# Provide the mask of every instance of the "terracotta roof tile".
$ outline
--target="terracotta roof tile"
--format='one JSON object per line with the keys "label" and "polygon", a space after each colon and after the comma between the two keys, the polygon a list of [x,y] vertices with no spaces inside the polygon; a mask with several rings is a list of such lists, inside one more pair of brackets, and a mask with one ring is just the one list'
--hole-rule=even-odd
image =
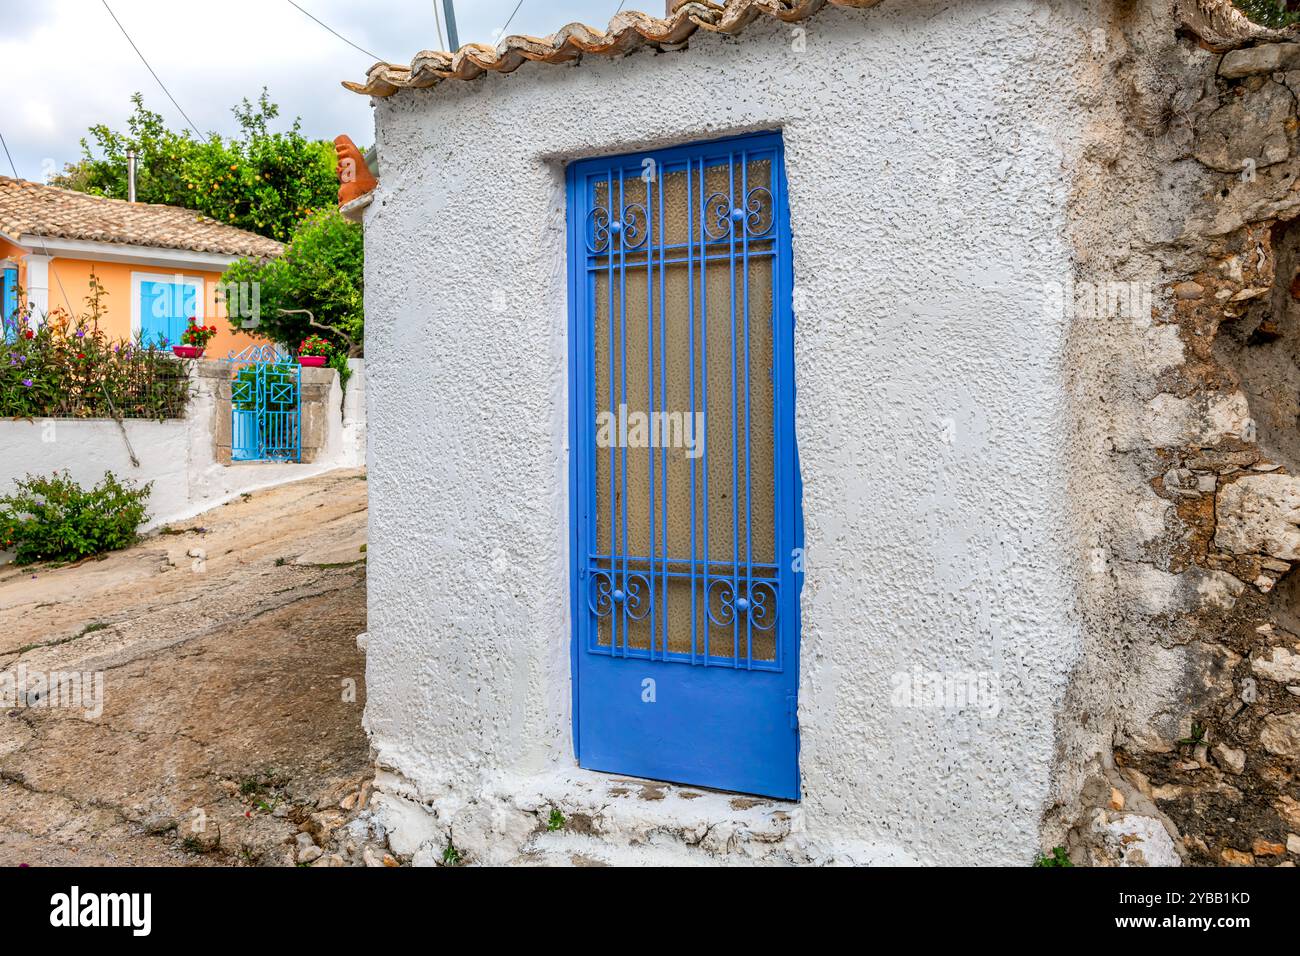
{"label": "terracotta roof tile", "polygon": [[24,235],[142,246],[251,257],[275,257],[283,251],[282,244],[256,234],[221,223],[194,211],[176,207],[110,199],[0,176],[0,232],[15,240]]}
{"label": "terracotta roof tile", "polygon": [[529,60],[562,65],[588,54],[618,56],[647,45],[659,49],[679,49],[699,30],[736,35],[757,18],[765,16],[791,23],[807,19],[827,5],[868,9],[883,0],[725,0],[725,4],[706,0],[689,0],[678,5],[672,14],[662,18],[635,11],[623,12],[613,17],[606,31],[573,22],[548,37],[508,36],[495,47],[479,44],[466,44],[456,53],[425,51],[416,55],[409,67],[379,62],[369,70],[366,83],[343,82],[345,87],[355,92],[380,97],[389,96],[404,88],[426,88],[448,79],[470,80],[489,72],[510,73]]}
{"label": "terracotta roof tile", "polygon": [[[406,88],[429,88],[447,79],[470,80],[489,72],[510,73],[529,60],[557,65],[572,62],[587,54],[619,56],[645,46],[668,50],[682,48],[698,30],[736,35],[762,15],[791,23],[807,19],[828,5],[868,9],[883,0],[702,0],[679,0],[672,14],[662,18],[635,11],[616,14],[605,31],[574,22],[548,37],[508,36],[497,45],[467,44],[454,54],[427,50],[416,55],[409,66],[378,62],[369,70],[365,83],[343,82],[347,90],[384,98]],[[1211,47],[1224,49],[1263,39],[1281,39],[1286,31],[1270,31],[1251,22],[1228,0],[1175,0],[1177,17]]]}

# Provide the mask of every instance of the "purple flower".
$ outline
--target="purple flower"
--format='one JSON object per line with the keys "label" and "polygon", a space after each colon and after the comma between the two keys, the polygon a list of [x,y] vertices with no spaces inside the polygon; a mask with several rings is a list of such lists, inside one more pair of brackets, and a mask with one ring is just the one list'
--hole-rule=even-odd
{"label": "purple flower", "polygon": [[25,379],[21,381],[23,386],[29,388],[33,387],[33,379]]}
{"label": "purple flower", "polygon": [[79,329],[76,333],[76,337],[79,339],[84,338],[85,334],[86,334],[84,329]]}

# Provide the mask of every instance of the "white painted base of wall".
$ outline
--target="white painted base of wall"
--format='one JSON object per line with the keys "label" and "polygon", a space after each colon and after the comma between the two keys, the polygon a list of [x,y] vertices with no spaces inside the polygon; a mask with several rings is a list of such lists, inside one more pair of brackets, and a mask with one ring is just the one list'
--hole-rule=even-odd
{"label": "white painted base of wall", "polygon": [[[339,469],[365,465],[364,365],[358,360],[345,397],[335,377],[328,405],[326,447],[313,464],[254,462],[223,465],[216,460],[213,434],[217,378],[192,375],[194,391],[185,419],[164,421],[93,419],[0,420],[0,493],[12,492],[15,481],[27,475],[67,471],[75,481],[87,487],[101,480],[106,472],[139,484],[153,482],[144,531],[191,518],[245,494]],[[132,450],[139,465],[131,462]]]}
{"label": "white painted base of wall", "polygon": [[[252,463],[221,467],[212,460],[209,435],[208,455],[195,456],[193,419],[160,422],[129,420],[120,425],[109,419],[51,419],[32,422],[8,420],[0,421],[0,486],[8,493],[17,479],[30,475],[67,471],[75,481],[87,487],[101,480],[107,471],[137,484],[154,483],[148,506],[149,519],[142,530],[149,530],[170,522],[184,520],[249,492],[348,466],[334,462],[306,465],[279,463]],[[140,462],[138,467],[131,463],[127,442]]]}
{"label": "white painted base of wall", "polygon": [[[466,803],[452,786],[436,797],[420,799],[409,782],[397,774],[381,770],[376,779],[375,807],[395,852],[411,858],[415,865],[437,865],[448,845],[454,845],[466,863],[496,865],[717,865],[918,865],[918,861],[896,846],[848,840],[827,842],[809,837],[803,810],[799,804],[593,772],[574,767],[522,777],[505,776],[481,782],[474,800]],[[564,822],[556,831],[549,828],[554,810]]]}

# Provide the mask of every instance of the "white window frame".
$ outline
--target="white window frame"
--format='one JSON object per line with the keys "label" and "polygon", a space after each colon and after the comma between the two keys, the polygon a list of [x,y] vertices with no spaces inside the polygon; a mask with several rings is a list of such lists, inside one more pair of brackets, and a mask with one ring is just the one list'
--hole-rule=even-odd
{"label": "white window frame", "polygon": [[27,299],[31,312],[31,325],[39,327],[44,324],[50,308],[49,301],[49,285],[53,258],[45,255],[29,254],[25,258],[27,285],[26,291]]}
{"label": "white window frame", "polygon": [[132,339],[142,331],[142,283],[149,282],[188,285],[197,288],[195,319],[201,326],[205,320],[206,278],[178,273],[172,274],[163,274],[131,271],[131,333]]}

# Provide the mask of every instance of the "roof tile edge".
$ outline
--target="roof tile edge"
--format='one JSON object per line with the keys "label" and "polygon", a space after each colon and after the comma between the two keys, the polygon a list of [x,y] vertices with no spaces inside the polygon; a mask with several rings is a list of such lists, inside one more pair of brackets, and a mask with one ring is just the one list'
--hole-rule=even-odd
{"label": "roof tile edge", "polygon": [[425,50],[415,56],[409,67],[379,62],[368,71],[366,83],[343,82],[343,87],[360,94],[381,97],[391,96],[402,89],[428,88],[448,79],[472,80],[487,72],[510,73],[529,61],[559,64],[572,62],[584,55],[620,56],[642,47],[679,48],[699,30],[736,35],[763,14],[790,23],[806,20],[828,5],[855,8],[876,7],[883,0],[725,0],[725,4],[704,0],[688,0],[678,5],[672,14],[662,18],[635,11],[617,13],[604,32],[580,23],[570,23],[548,37],[508,36],[495,47],[479,44],[464,45],[456,54]]}
{"label": "roof tile edge", "polygon": [[[561,64],[573,62],[585,54],[620,56],[644,46],[672,49],[680,48],[699,30],[737,35],[758,17],[765,15],[790,23],[808,19],[828,5],[863,9],[876,6],[884,0],[724,0],[679,0],[673,12],[663,18],[631,10],[615,15],[604,32],[580,23],[570,23],[549,37],[507,36],[496,47],[469,43],[457,52],[421,51],[408,66],[380,62],[371,67],[364,83],[344,81],[342,86],[359,94],[383,98],[402,90],[430,88],[446,80],[472,80],[488,72],[511,73],[527,61]],[[1176,17],[1207,46],[1219,52],[1262,40],[1278,40],[1296,36],[1296,27],[1280,32],[1254,24],[1228,0],[1175,0]]]}

